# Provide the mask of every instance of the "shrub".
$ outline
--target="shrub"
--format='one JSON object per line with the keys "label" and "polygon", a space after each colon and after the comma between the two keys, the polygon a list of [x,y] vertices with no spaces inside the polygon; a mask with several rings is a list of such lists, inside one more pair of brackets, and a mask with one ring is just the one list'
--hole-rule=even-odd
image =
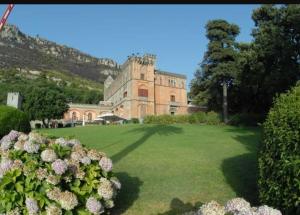
{"label": "shrub", "polygon": [[63,126],[64,128],[63,123],[59,122],[57,126],[57,128],[63,128]]}
{"label": "shrub", "polygon": [[207,112],[209,113],[201,112],[200,112],[188,115],[161,115],[157,116],[151,115],[145,117],[144,122],[146,124],[162,124],[187,123],[194,124],[198,123],[215,124],[220,124],[221,122],[221,118],[219,114],[214,112]]}
{"label": "shrub", "polygon": [[139,123],[139,119],[137,118],[132,118],[131,121],[133,124],[138,124]]}
{"label": "shrub", "polygon": [[266,121],[263,125],[263,138],[259,156],[259,196],[261,201],[263,202],[279,208],[286,214],[292,214],[290,215],[300,214],[300,132],[300,87],[297,87],[285,94],[281,95],[275,99],[273,107],[268,114]]}
{"label": "shrub", "polygon": [[236,114],[230,117],[229,122],[228,124],[238,126],[256,126],[263,122],[265,118],[264,115],[260,114],[248,113],[238,113],[240,114]]}
{"label": "shrub", "polygon": [[11,130],[18,130],[26,133],[31,131],[31,128],[29,120],[26,114],[23,112],[15,108],[7,106],[0,105],[0,138],[4,136],[6,134]]}
{"label": "shrub", "polygon": [[112,162],[105,154],[92,149],[90,150],[86,148],[76,139],[66,139],[62,138],[54,139],[47,138],[33,132],[28,135],[15,131],[11,131],[8,135],[4,136],[1,141],[0,186],[1,190],[0,197],[0,213],[13,214],[64,214],[68,215],[75,214],[99,214],[107,211],[114,206],[114,199],[121,185],[117,178],[112,174]]}
{"label": "shrub", "polygon": [[35,123],[35,127],[36,129],[40,129],[42,127],[41,123]]}
{"label": "shrub", "polygon": [[205,123],[209,124],[210,125],[214,125],[222,123],[222,119],[221,115],[215,112],[211,111],[209,112],[207,112],[205,118]]}

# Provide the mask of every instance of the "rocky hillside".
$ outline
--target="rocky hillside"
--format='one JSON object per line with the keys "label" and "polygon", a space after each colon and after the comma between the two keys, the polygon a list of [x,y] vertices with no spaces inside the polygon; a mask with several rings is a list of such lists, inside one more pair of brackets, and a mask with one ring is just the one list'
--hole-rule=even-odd
{"label": "rocky hillside", "polygon": [[110,75],[115,76],[120,70],[120,66],[113,60],[105,58],[95,58],[78,50],[43,39],[39,37],[32,37],[22,33],[15,25],[6,25],[0,33],[0,69],[7,69],[11,68],[30,71],[30,70],[39,71],[53,70],[71,74],[75,74],[82,77],[102,83],[103,83],[107,76]]}

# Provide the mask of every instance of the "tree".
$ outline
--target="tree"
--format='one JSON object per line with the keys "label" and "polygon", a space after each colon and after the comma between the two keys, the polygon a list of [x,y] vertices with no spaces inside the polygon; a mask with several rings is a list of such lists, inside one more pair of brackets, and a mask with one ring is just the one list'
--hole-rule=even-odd
{"label": "tree", "polygon": [[62,118],[64,113],[68,110],[67,100],[61,88],[57,87],[57,84],[48,83],[44,83],[37,86],[34,86],[29,89],[24,100],[23,107],[24,111],[29,115],[30,120],[41,120],[46,128],[49,124],[49,120],[54,119],[58,119]]}
{"label": "tree", "polygon": [[248,49],[242,49],[239,56],[240,62],[240,88],[241,109],[251,112],[266,114],[271,106],[275,95],[284,92],[294,86],[300,77],[300,5],[287,5],[280,7],[272,5],[264,5],[253,11],[252,18],[255,23],[255,27],[252,33],[254,40]]}
{"label": "tree", "polygon": [[237,72],[237,68],[236,61],[237,51],[235,47],[235,39],[239,32],[239,28],[236,24],[231,24],[224,20],[210,20],[206,26],[206,36],[209,40],[208,49],[201,64],[200,69],[195,73],[195,77],[191,84],[191,93],[197,97],[198,101],[206,101],[210,109],[221,110],[223,105],[223,115],[225,123],[228,121],[228,116],[227,93],[228,88],[234,85]]}

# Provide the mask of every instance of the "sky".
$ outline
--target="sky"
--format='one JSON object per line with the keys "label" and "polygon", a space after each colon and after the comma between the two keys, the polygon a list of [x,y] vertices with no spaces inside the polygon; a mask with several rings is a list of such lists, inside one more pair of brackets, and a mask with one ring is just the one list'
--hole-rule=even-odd
{"label": "sky", "polygon": [[[240,28],[240,33],[236,41],[250,42],[252,40],[251,33],[254,26],[254,22],[251,18],[252,11],[260,6],[256,4],[224,4],[170,5],[102,5],[98,4],[82,5],[24,5],[16,4],[8,20],[8,23],[17,25],[22,32],[32,36],[40,35],[39,36],[62,45],[66,45],[78,49],[83,52],[99,58],[110,58],[121,64],[125,62],[128,56],[134,53],[149,53],[157,55],[156,68],[162,70],[186,75],[189,84],[207,48],[208,41],[205,36],[205,26],[208,21],[214,19],[224,19],[231,23],[237,24]],[[4,13],[6,5],[0,3],[0,15]]]}

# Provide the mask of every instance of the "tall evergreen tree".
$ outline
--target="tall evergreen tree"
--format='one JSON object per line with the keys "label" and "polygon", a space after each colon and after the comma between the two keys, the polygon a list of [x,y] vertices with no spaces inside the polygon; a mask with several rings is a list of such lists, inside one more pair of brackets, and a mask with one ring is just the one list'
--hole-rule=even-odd
{"label": "tall evergreen tree", "polygon": [[226,20],[210,20],[206,26],[206,36],[209,40],[208,49],[201,64],[201,68],[195,73],[195,77],[191,83],[191,92],[199,102],[207,102],[210,109],[221,110],[223,105],[223,112],[224,122],[228,121],[227,89],[235,84],[235,78],[238,71],[236,61],[237,51],[235,47],[235,39],[239,32],[239,28],[237,25],[228,23]]}

